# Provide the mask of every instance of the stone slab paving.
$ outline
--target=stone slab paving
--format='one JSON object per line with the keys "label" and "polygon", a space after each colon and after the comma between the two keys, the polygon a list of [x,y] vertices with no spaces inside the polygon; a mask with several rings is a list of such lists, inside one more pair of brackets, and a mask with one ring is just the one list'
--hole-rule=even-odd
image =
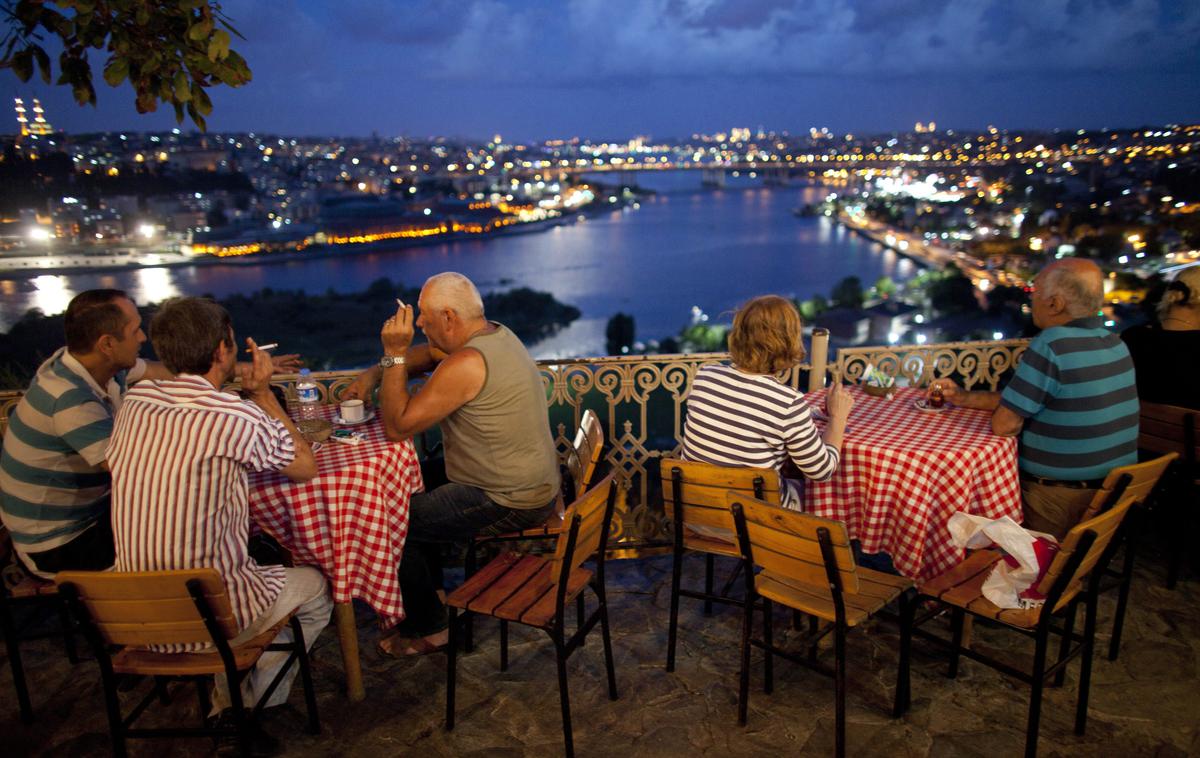
{"label": "stone slab paving", "polygon": [[[754,668],[748,726],[736,725],[736,677],[740,616],[734,607],[719,608],[706,618],[699,602],[683,600],[676,673],[664,672],[670,555],[609,563],[611,612],[620,700],[608,701],[599,634],[594,634],[568,665],[577,754],[596,757],[822,755],[832,753],[834,718],[832,680],[778,659],[774,694],[762,693],[761,664]],[[313,737],[303,732],[303,699],[297,685],[289,705],[266,716],[267,729],[285,741],[287,756],[553,756],[563,751],[553,648],[544,633],[513,626],[508,672],[498,670],[498,635],[495,621],[478,622],[476,652],[460,657],[456,730],[444,731],[445,659],[441,654],[401,662],[378,654],[372,612],[359,608],[367,702],[354,704],[343,698],[340,654],[332,629],[326,630],[313,650],[323,734]],[[1164,589],[1162,562],[1150,547],[1142,554],[1120,661],[1096,658],[1087,735],[1072,734],[1077,666],[1071,666],[1065,688],[1048,690],[1042,711],[1041,755],[1200,756],[1200,578],[1188,573],[1174,592]],[[921,640],[914,641],[912,710],[900,721],[889,717],[895,683],[898,634],[894,623],[881,619],[849,635],[848,753],[857,756],[1005,756],[1022,754],[1029,689],[979,664],[964,659],[958,680],[946,679],[944,658]],[[55,639],[23,644],[37,719],[31,727],[19,723],[8,671],[0,671],[0,732],[4,755],[90,756],[107,754],[109,746],[97,668],[90,659],[70,666]],[[208,755],[212,746],[203,740],[131,741],[130,755]],[[196,721],[194,690],[180,687],[170,706],[150,709],[145,725]],[[976,645],[989,651],[1018,654],[1032,646],[1021,637],[977,624]],[[1106,597],[1101,603],[1099,642],[1106,646],[1113,602]],[[702,573],[703,559],[689,558],[684,579],[695,582]]]}

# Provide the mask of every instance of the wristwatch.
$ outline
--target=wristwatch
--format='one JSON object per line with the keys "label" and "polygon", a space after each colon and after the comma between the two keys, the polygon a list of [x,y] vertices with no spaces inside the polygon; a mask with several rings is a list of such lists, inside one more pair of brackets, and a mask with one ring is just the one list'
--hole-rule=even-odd
{"label": "wristwatch", "polygon": [[404,356],[383,356],[379,361],[379,366],[384,369],[396,366],[400,366],[405,365],[406,361]]}

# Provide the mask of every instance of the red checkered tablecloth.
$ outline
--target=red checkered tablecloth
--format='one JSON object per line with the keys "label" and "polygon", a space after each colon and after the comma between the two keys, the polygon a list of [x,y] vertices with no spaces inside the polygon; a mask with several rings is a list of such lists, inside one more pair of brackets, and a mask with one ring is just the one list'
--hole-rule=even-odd
{"label": "red checkered tablecloth", "polygon": [[[913,403],[925,393],[917,389],[900,389],[891,400],[869,396],[853,387],[854,405],[849,416],[839,470],[828,482],[806,482],[805,509],[812,514],[845,522],[852,538],[860,539],[864,553],[887,552],[900,574],[919,580],[930,579],[962,561],[962,551],[951,544],[946,524],[953,513],[964,512],[992,518],[1007,516],[1022,521],[1016,438],[995,436],[991,431],[989,411],[955,408],[939,412],[921,411]],[[822,408],[826,389],[805,396],[811,406]]]}
{"label": "red checkered tablecloth", "polygon": [[[365,440],[356,446],[327,440],[315,454],[319,474],[309,482],[295,483],[274,472],[250,475],[252,518],[291,551],[297,564],[319,566],[331,582],[334,602],[344,603],[360,597],[376,611],[384,628],[396,624],[405,617],[398,577],[399,563],[407,535],[410,496],[423,489],[420,465],[412,442],[388,442],[379,418],[351,428],[363,432]],[[323,409],[327,417],[334,416],[336,405]]]}

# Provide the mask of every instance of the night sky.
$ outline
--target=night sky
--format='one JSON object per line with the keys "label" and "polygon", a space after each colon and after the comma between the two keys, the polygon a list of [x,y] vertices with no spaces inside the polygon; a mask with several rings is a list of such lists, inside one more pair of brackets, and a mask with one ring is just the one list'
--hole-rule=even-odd
{"label": "night sky", "polygon": [[[233,44],[248,60],[255,78],[239,90],[214,89],[210,130],[256,131],[296,135],[438,135],[521,140],[578,136],[589,138],[672,137],[744,126],[797,132],[824,125],[841,134],[909,130],[916,121],[935,120],[941,128],[1123,127],[1200,121],[1200,0],[624,0],[225,0],[224,9],[247,39]],[[98,77],[103,58],[95,59],[99,105],[94,109],[74,106],[69,89],[19,83],[10,72],[0,72],[6,96],[41,96],[53,124],[70,132],[167,129],[175,125],[171,111],[139,117],[130,87],[111,89]]]}

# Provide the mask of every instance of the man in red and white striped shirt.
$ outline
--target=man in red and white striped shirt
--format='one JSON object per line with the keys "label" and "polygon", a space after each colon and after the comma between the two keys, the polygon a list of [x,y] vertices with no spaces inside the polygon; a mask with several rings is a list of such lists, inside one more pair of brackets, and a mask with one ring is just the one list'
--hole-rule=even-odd
{"label": "man in red and white striped shirt", "polygon": [[[112,511],[117,571],[166,570],[211,567],[220,571],[241,633],[232,644],[253,638],[295,609],[309,647],[328,622],[332,606],[326,579],[315,569],[258,565],[247,553],[249,522],[247,471],[277,470],[297,482],[315,477],[316,467],[311,448],[270,391],[271,358],[246,339],[255,360],[240,373],[249,402],[220,389],[235,373],[237,350],[230,319],[225,309],[208,299],[182,298],[163,303],[150,326],[150,339],[160,359],[176,375],[172,380],[144,381],[128,393],[117,419],[107,455],[113,478]],[[247,707],[253,706],[286,659],[287,653],[267,652],[241,686]],[[294,666],[266,705],[285,703],[296,670]],[[218,677],[213,709],[229,707],[227,685]],[[285,626],[279,638],[290,640],[291,630]]]}

